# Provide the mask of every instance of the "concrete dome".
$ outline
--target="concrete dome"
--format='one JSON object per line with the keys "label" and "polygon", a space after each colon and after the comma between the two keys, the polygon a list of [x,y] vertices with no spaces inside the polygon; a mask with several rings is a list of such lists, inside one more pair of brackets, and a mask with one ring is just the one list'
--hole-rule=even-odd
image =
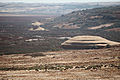
{"label": "concrete dome", "polygon": [[106,39],[99,36],[76,36],[68,40],[61,44],[63,48],[68,49],[86,49],[99,48],[107,47],[119,45],[120,43],[118,42],[111,41]]}

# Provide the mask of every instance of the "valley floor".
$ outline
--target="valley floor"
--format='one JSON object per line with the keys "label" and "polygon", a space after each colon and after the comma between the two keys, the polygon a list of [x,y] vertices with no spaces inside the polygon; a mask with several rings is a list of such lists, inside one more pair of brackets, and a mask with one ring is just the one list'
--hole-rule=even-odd
{"label": "valley floor", "polygon": [[98,49],[80,50],[69,50],[50,52],[46,52],[40,53],[42,52],[37,53],[21,54],[2,55],[0,57],[0,80],[120,80],[120,47],[111,47],[113,48],[102,49]]}

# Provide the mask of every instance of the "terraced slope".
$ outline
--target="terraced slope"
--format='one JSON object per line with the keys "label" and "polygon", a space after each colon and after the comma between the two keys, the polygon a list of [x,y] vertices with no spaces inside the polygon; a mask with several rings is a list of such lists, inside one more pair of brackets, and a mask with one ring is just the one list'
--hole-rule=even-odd
{"label": "terraced slope", "polygon": [[102,49],[76,50],[67,50],[63,51],[47,52],[40,53],[22,54],[5,55],[1,55],[0,58],[0,80],[120,80],[120,47],[111,47],[113,48]]}
{"label": "terraced slope", "polygon": [[88,48],[86,49],[91,48],[100,48],[113,46],[120,45],[120,43],[118,42],[111,41],[101,37],[97,36],[76,36],[68,40],[61,44],[63,48],[65,48],[70,49],[68,48],[73,49],[85,49]]}

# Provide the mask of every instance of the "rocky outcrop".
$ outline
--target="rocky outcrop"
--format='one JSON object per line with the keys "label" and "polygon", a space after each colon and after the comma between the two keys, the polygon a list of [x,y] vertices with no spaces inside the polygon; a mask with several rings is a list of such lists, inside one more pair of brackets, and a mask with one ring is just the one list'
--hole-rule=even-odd
{"label": "rocky outcrop", "polygon": [[75,37],[74,37],[68,40],[61,44],[63,48],[68,49],[88,49],[101,48],[113,46],[120,45],[120,43],[118,42],[111,41],[106,39],[99,36],[77,36]]}

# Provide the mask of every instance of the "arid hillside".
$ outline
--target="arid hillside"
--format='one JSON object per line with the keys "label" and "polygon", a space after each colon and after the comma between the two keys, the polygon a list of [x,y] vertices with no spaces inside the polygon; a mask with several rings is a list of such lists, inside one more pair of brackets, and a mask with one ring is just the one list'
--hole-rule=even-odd
{"label": "arid hillside", "polygon": [[0,80],[40,80],[120,80],[120,48],[119,46],[117,47],[108,48],[102,49],[94,49],[76,50],[70,50],[60,51],[50,52],[46,52],[23,54],[0,55]]}
{"label": "arid hillside", "polygon": [[76,33],[73,34],[77,35],[81,32],[88,35],[95,35],[99,36],[98,35],[106,38],[113,41],[118,41],[119,43],[120,39],[119,37],[120,33],[120,30],[119,32],[120,26],[119,27],[120,23],[120,5],[116,6],[112,6],[104,7],[89,9],[74,11],[68,14],[63,15],[54,19],[54,20],[50,22],[48,26],[51,27],[55,28],[56,29],[63,29],[61,30],[67,29],[69,31],[71,30]]}

